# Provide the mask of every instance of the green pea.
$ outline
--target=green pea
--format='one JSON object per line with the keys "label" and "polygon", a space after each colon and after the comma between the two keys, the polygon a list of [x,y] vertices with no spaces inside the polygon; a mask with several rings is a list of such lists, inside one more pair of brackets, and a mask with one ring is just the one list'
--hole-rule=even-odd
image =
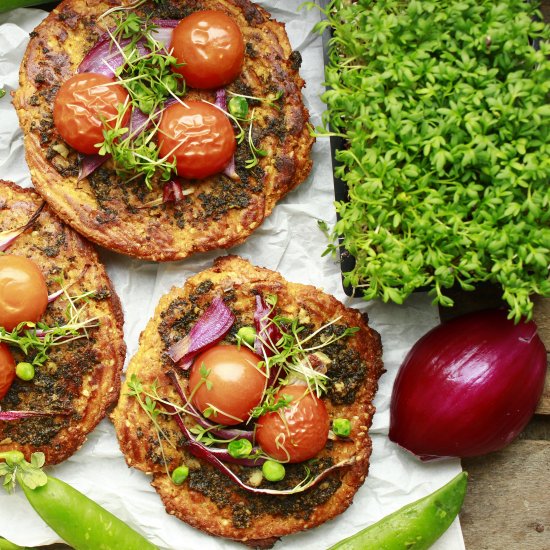
{"label": "green pea", "polygon": [[242,326],[237,333],[237,338],[249,345],[253,346],[255,341],[256,335],[256,331],[253,327],[249,326]]}
{"label": "green pea", "polygon": [[338,418],[333,420],[333,424],[332,429],[334,434],[340,437],[348,437],[351,432],[351,423],[348,419],[344,418]]}
{"label": "green pea", "polygon": [[371,549],[398,550],[427,550],[448,528],[461,509],[466,492],[467,476],[466,472],[462,472],[444,486],[431,494],[403,507],[374,524],[350,537],[335,544],[328,550],[356,550]]}
{"label": "green pea", "polygon": [[267,460],[262,466],[262,472],[265,479],[269,481],[275,482],[284,479],[286,473],[285,468],[281,463],[271,460]]}
{"label": "green pea", "polygon": [[188,476],[189,473],[189,469],[187,465],[182,465],[176,468],[175,468],[171,475],[171,479],[175,485],[180,485],[184,483]]}
{"label": "green pea", "polygon": [[29,381],[33,379],[35,375],[35,371],[34,367],[31,363],[25,362],[19,362],[16,367],[16,374],[20,379],[25,381]]}
{"label": "green pea", "polygon": [[249,108],[246,98],[239,96],[233,96],[228,103],[228,109],[231,114],[237,118],[242,119],[246,118],[248,114]]}
{"label": "green pea", "polygon": [[48,476],[46,484],[32,489],[25,485],[19,472],[17,478],[29,502],[35,510],[50,527],[68,544],[77,550],[108,548],[151,550],[159,549],[111,513],[89,498],[61,480]]}
{"label": "green pea", "polygon": [[244,458],[249,456],[252,450],[252,445],[250,441],[246,439],[240,439],[231,441],[228,446],[228,451],[231,456],[235,458]]}

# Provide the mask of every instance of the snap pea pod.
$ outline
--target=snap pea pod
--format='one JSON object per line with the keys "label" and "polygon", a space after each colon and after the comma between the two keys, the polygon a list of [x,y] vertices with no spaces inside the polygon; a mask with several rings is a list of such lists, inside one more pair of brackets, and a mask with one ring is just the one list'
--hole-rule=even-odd
{"label": "snap pea pod", "polygon": [[48,3],[52,4],[52,0],[2,0],[0,3],[0,13],[9,11],[13,9],[25,7],[35,6]]}
{"label": "snap pea pod", "polygon": [[461,509],[466,492],[467,480],[467,473],[461,472],[447,484],[431,494],[405,506],[372,525],[350,537],[343,540],[332,546],[329,550],[426,550],[447,530]]}
{"label": "snap pea pod", "polygon": [[28,500],[34,509],[51,528],[68,544],[76,550],[157,550],[159,549],[101,506],[61,480],[48,476],[46,484],[32,489],[28,487],[20,480],[18,475],[18,480]]}
{"label": "snap pea pod", "polygon": [[0,538],[0,550],[25,550],[25,548],[15,544],[3,538]]}
{"label": "snap pea pod", "polygon": [[[61,480],[48,476],[42,469],[45,463],[45,455],[39,452],[32,454],[30,462],[26,461],[22,451],[5,451],[0,454],[0,476],[6,476],[3,485],[9,492],[14,491],[16,479],[30,504],[48,525],[67,543],[77,550],[158,550],[158,548],[94,501]],[[6,546],[7,550],[14,547]]]}

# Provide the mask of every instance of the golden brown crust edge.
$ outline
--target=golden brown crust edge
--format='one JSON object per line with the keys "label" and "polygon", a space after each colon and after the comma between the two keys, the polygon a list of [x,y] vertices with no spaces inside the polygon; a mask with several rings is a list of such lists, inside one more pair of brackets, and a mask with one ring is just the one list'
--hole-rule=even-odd
{"label": "golden brown crust edge", "polygon": [[[164,385],[163,368],[159,366],[157,355],[162,345],[158,332],[159,320],[172,302],[189,297],[189,292],[212,280],[215,288],[230,288],[238,292],[242,288],[278,293],[282,309],[286,312],[294,304],[292,311],[302,315],[306,312],[311,318],[328,320],[341,315],[346,326],[359,326],[361,330],[349,345],[359,353],[368,367],[368,371],[352,403],[340,405],[327,403],[330,416],[343,416],[354,419],[353,444],[343,445],[329,453],[336,463],[355,454],[356,462],[335,475],[340,477],[340,485],[328,500],[314,507],[307,518],[269,513],[262,513],[251,518],[246,528],[233,526],[230,512],[199,492],[188,488],[174,486],[160,464],[151,462],[150,448],[142,444],[150,430],[147,423],[123,390],[119,403],[112,416],[121,448],[129,465],[153,474],[152,484],[159,493],[168,512],[197,528],[214,535],[231,538],[256,547],[269,547],[277,538],[319,525],[341,513],[350,505],[356,492],[366,478],[372,446],[368,433],[374,411],[372,401],[382,369],[380,336],[369,328],[359,312],[345,307],[334,298],[311,286],[288,283],[278,274],[269,270],[255,267],[246,261],[234,256],[226,256],[215,261],[214,267],[188,279],[185,289],[174,289],[161,299],[154,316],[140,337],[140,349],[129,364],[128,376],[137,373],[141,380],[150,383],[156,378]],[[186,458],[184,454],[169,451],[167,456],[174,466]],[[138,441],[135,436],[135,430],[139,430],[143,437]],[[158,367],[144,367],[154,363]],[[233,493],[232,498],[241,498]]]}
{"label": "golden brown crust edge", "polygon": [[[261,62],[245,64],[242,81],[229,87],[248,86],[254,95],[265,96],[269,88],[285,90],[285,97],[280,113],[262,103],[256,110],[258,119],[256,124],[265,135],[259,138],[259,146],[269,151],[268,156],[259,160],[263,174],[239,173],[246,181],[235,182],[224,176],[217,176],[191,185],[197,190],[178,204],[171,203],[149,209],[142,206],[159,198],[160,186],[148,192],[142,184],[117,189],[120,185],[97,175],[77,181],[78,159],[72,150],[64,157],[56,151],[64,144],[52,124],[51,110],[57,87],[73,73],[99,34],[96,17],[114,4],[128,4],[127,0],[116,2],[65,0],[35,29],[21,65],[19,90],[15,93],[14,102],[24,134],[27,160],[35,187],[61,218],[92,241],[117,252],[155,261],[179,260],[193,254],[219,248],[228,248],[241,243],[261,224],[282,197],[306,179],[311,169],[310,151],[314,140],[307,127],[308,113],[302,102],[301,91],[304,83],[294,65],[293,54],[283,25],[271,19],[264,9],[245,0],[202,0],[198,2],[173,1],[168,5],[183,8],[195,5],[222,9],[238,20],[248,44],[258,48]],[[284,139],[277,140],[279,129],[266,130],[276,116],[284,117]],[[189,98],[198,96],[213,102],[213,92],[190,92]],[[245,154],[239,145],[236,160]],[[262,39],[268,46],[262,50]]]}
{"label": "golden brown crust edge", "polygon": [[[90,290],[100,290],[102,297],[91,301],[87,307],[90,316],[101,316],[100,327],[89,332],[92,340],[73,346],[63,345],[50,352],[50,360],[38,369],[34,380],[29,382],[16,380],[7,395],[0,403],[3,410],[43,410],[69,411],[67,415],[20,420],[13,422],[0,422],[0,450],[21,450],[28,459],[33,452],[45,452],[47,464],[56,464],[71,456],[84,442],[87,436],[106,415],[119,398],[120,378],[127,350],[123,338],[123,316],[121,304],[112,284],[93,247],[59,220],[46,206],[34,224],[17,239],[5,253],[28,256],[35,261],[45,276],[50,293],[60,288],[56,280],[60,275],[70,282],[69,292],[74,295]],[[16,227],[26,222],[43,201],[32,189],[24,189],[10,182],[0,180],[0,227],[4,229]],[[61,296],[48,307],[43,320],[52,324],[66,304]]]}

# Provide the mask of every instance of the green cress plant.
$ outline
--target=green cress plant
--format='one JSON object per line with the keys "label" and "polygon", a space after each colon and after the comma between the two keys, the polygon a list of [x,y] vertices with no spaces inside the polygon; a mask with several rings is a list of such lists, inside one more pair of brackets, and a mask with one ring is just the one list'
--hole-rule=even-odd
{"label": "green cress plant", "polygon": [[543,23],[535,2],[520,0],[420,0],[361,0],[354,2],[331,0],[324,11],[326,18],[315,27],[318,32],[332,30],[326,74],[327,91],[321,96],[328,108],[322,121],[329,130],[317,129],[320,135],[341,135],[346,145],[337,152],[335,175],[348,185],[349,202],[337,202],[338,218],[326,253],[338,251],[338,239],[356,260],[355,268],[344,274],[345,283],[363,291],[365,299],[379,298],[400,303],[415,289],[429,287],[435,303],[450,307],[453,303],[444,290],[457,285],[467,291],[484,281],[499,284],[511,318],[532,317],[532,294],[550,295],[548,268],[550,261],[550,144],[550,106],[547,102],[550,89],[550,28]]}

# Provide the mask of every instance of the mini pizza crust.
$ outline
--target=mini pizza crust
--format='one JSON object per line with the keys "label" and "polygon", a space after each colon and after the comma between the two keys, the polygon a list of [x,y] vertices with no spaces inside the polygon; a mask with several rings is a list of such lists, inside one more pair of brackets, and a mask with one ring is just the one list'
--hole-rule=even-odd
{"label": "mini pizza crust", "polygon": [[[146,206],[162,197],[162,185],[157,183],[150,192],[141,181],[121,181],[115,175],[110,161],[79,182],[79,155],[62,140],[53,124],[52,109],[58,87],[75,73],[82,60],[112,20],[106,18],[99,27],[98,19],[108,8],[130,4],[129,0],[64,0],[33,32],[20,69],[20,87],[13,99],[24,136],[26,155],[34,186],[63,220],[91,240],[107,248],[136,257],[157,261],[178,260],[198,252],[231,247],[244,241],[263,221],[282,197],[306,179],[311,169],[310,152],[313,142],[307,123],[309,115],[303,104],[301,93],[304,83],[299,75],[300,53],[292,51],[283,25],[271,19],[267,11],[247,0],[168,0],[160,5],[148,3],[138,9],[161,19],[179,18],[201,9],[221,10],[234,19],[242,30],[246,46],[245,61],[241,75],[226,87],[228,91],[263,98],[282,92],[282,97],[271,106],[268,102],[254,101],[251,105],[254,109],[253,135],[256,146],[268,152],[254,169],[246,169],[244,165],[252,156],[246,140],[238,146],[235,158],[238,178],[232,179],[222,173],[203,180],[184,183],[194,191],[179,201]],[[190,90],[186,98],[214,101],[215,91]]]}
{"label": "mini pizza crust", "polygon": [[[223,342],[234,343],[237,330],[244,325],[252,325],[256,294],[277,294],[277,312],[298,320],[313,331],[338,317],[337,327],[360,327],[358,332],[322,350],[333,360],[326,375],[331,377],[331,389],[323,398],[331,418],[342,417],[352,420],[353,429],[350,440],[329,442],[316,458],[319,464],[334,464],[354,456],[354,465],[336,470],[318,485],[302,493],[290,496],[271,496],[251,494],[240,489],[224,475],[185,451],[182,436],[174,422],[161,416],[162,428],[175,446],[163,445],[169,472],[184,462],[190,469],[189,478],[182,486],[175,486],[167,475],[157,437],[149,420],[125,386],[112,417],[122,451],[129,465],[153,475],[152,485],[159,492],[167,511],[196,528],[214,535],[231,538],[257,547],[270,547],[279,537],[316,526],[341,513],[347,508],[367,475],[372,444],[368,432],[375,410],[372,402],[382,370],[382,350],[379,334],[368,326],[366,316],[344,305],[315,287],[288,282],[275,272],[254,266],[239,257],[227,256],[216,260],[213,267],[188,279],[183,288],[174,288],[160,300],[154,315],[141,335],[139,349],[128,365],[127,379],[136,375],[145,387],[158,381],[160,394],[176,403],[181,403],[165,372],[176,371],[183,388],[187,385],[186,375],[175,367],[166,354],[168,347],[187,333],[215,296],[221,296],[236,316],[236,322]],[[241,478],[247,482],[254,469],[239,467]],[[287,465],[287,475],[292,471],[292,465]]]}
{"label": "mini pizza crust", "polygon": [[[32,225],[19,236],[5,253],[25,256],[35,261],[45,277],[50,295],[61,288],[58,281],[62,276],[71,297],[95,290],[86,307],[86,318],[100,317],[99,327],[88,329],[88,337],[50,349],[49,358],[43,366],[37,367],[34,379],[26,383],[16,378],[7,394],[0,402],[1,411],[26,410],[61,413],[56,415],[0,422],[0,451],[21,450],[28,460],[33,452],[44,452],[48,464],[59,463],[73,454],[117,400],[120,388],[120,379],[126,352],[123,336],[123,316],[121,306],[110,280],[93,247],[65,224],[46,206]],[[7,231],[24,225],[44,202],[39,195],[30,189],[23,189],[12,183],[0,180],[0,231]],[[50,327],[63,319],[68,300],[61,296],[49,304],[41,320]],[[16,361],[25,360],[24,354],[12,347]]]}

